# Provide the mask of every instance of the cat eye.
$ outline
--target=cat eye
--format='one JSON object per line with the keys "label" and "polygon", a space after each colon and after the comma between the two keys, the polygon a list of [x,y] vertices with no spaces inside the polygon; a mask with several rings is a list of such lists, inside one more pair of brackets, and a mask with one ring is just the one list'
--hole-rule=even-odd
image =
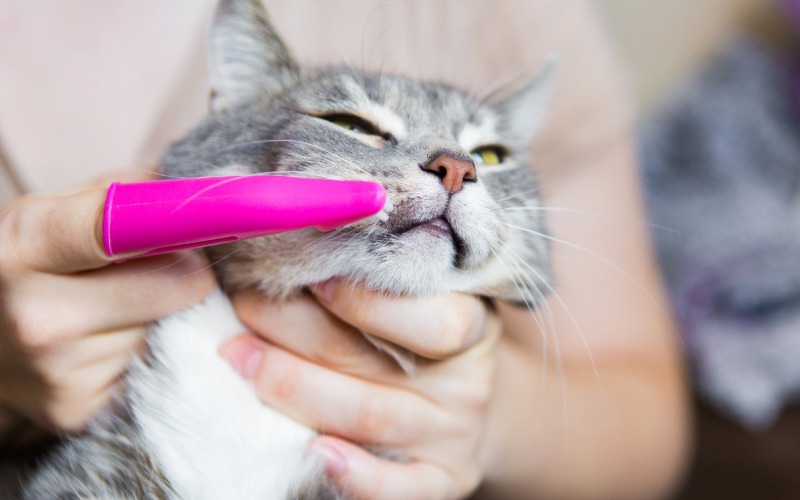
{"label": "cat eye", "polygon": [[358,134],[378,136],[388,140],[392,137],[382,132],[369,122],[357,116],[346,114],[333,114],[319,117],[348,131]]}
{"label": "cat eye", "polygon": [[485,165],[489,166],[502,164],[507,154],[505,150],[498,146],[487,146],[474,150],[470,153],[476,165]]}

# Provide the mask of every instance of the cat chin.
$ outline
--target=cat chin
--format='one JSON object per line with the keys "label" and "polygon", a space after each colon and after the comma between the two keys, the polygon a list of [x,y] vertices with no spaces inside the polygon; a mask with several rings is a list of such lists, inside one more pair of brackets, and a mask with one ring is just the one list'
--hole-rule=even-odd
{"label": "cat chin", "polygon": [[465,270],[457,267],[459,257],[452,239],[428,234],[422,231],[412,233],[408,233],[385,248],[383,254],[367,256],[363,259],[354,259],[348,262],[347,269],[338,275],[355,282],[363,283],[369,288],[382,291],[393,295],[427,295],[438,293],[456,291],[467,291],[476,287],[479,268]]}
{"label": "cat chin", "polygon": [[369,269],[360,268],[338,275],[349,281],[362,284],[368,288],[392,295],[409,295],[422,296],[440,293],[461,292],[488,296],[517,301],[520,296],[516,287],[508,278],[504,268],[494,259],[487,260],[478,268],[466,271],[454,267],[453,262],[455,255],[454,251],[449,256],[433,258],[418,255],[408,256],[377,264]]}
{"label": "cat chin", "polygon": [[[529,290],[532,285],[522,282],[516,283],[510,279],[509,268],[493,254],[479,265],[468,269],[460,269],[454,266],[456,255],[452,245],[443,245],[435,251],[423,250],[423,245],[409,243],[377,255],[371,252],[360,251],[339,251],[316,256],[312,261],[304,261],[303,266],[293,266],[273,261],[262,261],[257,265],[250,261],[226,261],[223,286],[228,292],[256,286],[265,296],[278,300],[286,300],[298,295],[308,286],[335,278],[363,285],[368,288],[391,295],[413,295],[420,296],[450,292],[460,292],[476,294],[516,302],[537,302],[530,299],[542,293],[537,290],[533,296]],[[265,268],[276,269],[271,273],[263,272]]]}

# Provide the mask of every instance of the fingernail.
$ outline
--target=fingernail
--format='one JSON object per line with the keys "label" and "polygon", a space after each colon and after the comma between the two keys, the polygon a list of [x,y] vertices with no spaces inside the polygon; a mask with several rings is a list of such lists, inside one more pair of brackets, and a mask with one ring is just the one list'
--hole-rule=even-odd
{"label": "fingernail", "polygon": [[325,471],[328,476],[336,476],[343,472],[346,466],[346,462],[345,455],[335,447],[328,444],[324,444],[317,442],[312,446],[312,452],[322,458],[325,464]]}
{"label": "fingernail", "polygon": [[248,380],[252,379],[255,375],[261,363],[263,356],[263,352],[264,344],[251,338],[244,337],[244,338],[239,337],[224,344],[220,349],[220,355],[229,362],[234,369],[244,378]]}
{"label": "fingernail", "polygon": [[312,287],[313,293],[324,301],[322,302],[330,302],[333,298],[337,286],[337,282],[335,279],[331,279],[324,282],[313,285]]}

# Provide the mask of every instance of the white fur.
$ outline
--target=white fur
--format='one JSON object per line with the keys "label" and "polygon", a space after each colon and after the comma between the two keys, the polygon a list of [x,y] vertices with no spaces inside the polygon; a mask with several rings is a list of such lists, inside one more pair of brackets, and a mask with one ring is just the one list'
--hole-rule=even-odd
{"label": "white fur", "polygon": [[499,138],[496,132],[496,119],[493,117],[489,117],[479,125],[475,125],[471,123],[466,123],[458,137],[458,143],[466,151],[471,151],[479,147],[500,142]]}
{"label": "white fur", "polygon": [[370,101],[360,105],[357,112],[365,119],[377,126],[379,130],[389,133],[399,140],[404,139],[407,135],[407,129],[404,120],[397,114],[389,108]]}
{"label": "white fur", "polygon": [[154,369],[141,366],[133,372],[131,386],[133,411],[153,459],[174,488],[179,499],[277,499],[289,497],[295,488],[320,470],[320,462],[306,458],[308,444],[314,432],[259,402],[251,387],[219,356],[217,350],[223,340],[246,331],[236,317],[228,299],[217,289],[205,302],[187,311],[170,317],[161,322],[152,334],[152,343],[156,364]]}

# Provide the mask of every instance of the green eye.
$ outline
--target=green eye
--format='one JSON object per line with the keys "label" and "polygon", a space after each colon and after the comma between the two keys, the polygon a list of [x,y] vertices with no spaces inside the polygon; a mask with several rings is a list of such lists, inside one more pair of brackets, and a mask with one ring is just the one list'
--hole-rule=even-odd
{"label": "green eye", "polygon": [[348,114],[334,114],[330,115],[319,117],[337,126],[354,133],[358,134],[379,136],[384,138],[384,135],[373,125],[367,121],[357,116]]}
{"label": "green eye", "polygon": [[358,124],[351,121],[343,120],[332,120],[331,123],[350,131],[359,134],[364,134],[371,135],[365,128]]}
{"label": "green eye", "polygon": [[479,148],[471,152],[471,155],[476,164],[490,166],[502,164],[506,155],[501,148],[493,146]]}

